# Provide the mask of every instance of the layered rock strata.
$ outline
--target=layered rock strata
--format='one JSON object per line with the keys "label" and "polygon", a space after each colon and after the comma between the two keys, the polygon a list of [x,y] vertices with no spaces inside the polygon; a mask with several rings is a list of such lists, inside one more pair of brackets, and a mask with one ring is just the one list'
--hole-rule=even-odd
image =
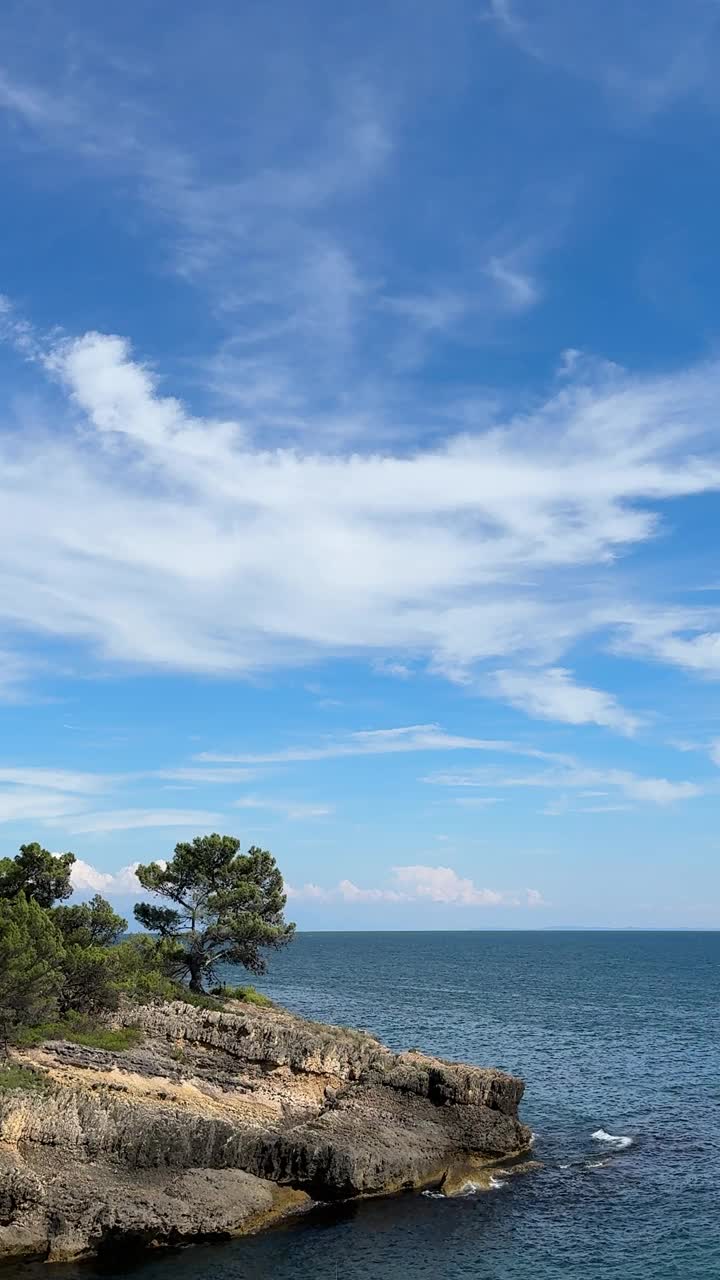
{"label": "layered rock strata", "polygon": [[455,1186],[472,1174],[527,1150],[531,1134],[517,1117],[523,1082],[502,1072],[446,1062],[413,1052],[395,1054],[366,1033],[312,1023],[279,1010],[234,1003],[221,1013],[177,1003],[123,1009],[117,1022],[141,1028],[141,1046],[118,1054],[56,1040],[14,1056],[43,1076],[43,1088],[0,1092],[0,1257],[37,1256],[57,1261],[96,1255],[121,1246],[160,1247],[251,1232],[322,1202],[431,1186]]}

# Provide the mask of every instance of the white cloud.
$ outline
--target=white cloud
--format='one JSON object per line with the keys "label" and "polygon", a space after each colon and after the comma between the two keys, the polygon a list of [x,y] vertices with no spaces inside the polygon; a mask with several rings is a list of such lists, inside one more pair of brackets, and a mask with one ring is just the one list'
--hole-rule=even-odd
{"label": "white cloud", "polygon": [[492,678],[498,693],[514,706],[525,711],[532,716],[576,725],[593,723],[613,729],[630,736],[640,727],[641,720],[624,709],[613,695],[597,689],[577,684],[568,670],[558,667],[535,670],[499,670],[494,673]]}
{"label": "white cloud", "polygon": [[110,831],[160,827],[194,827],[200,830],[216,829],[222,821],[222,815],[212,812],[191,810],[124,809],[113,811],[76,814],[54,824],[64,827],[73,834],[112,832]]}
{"label": "white cloud", "polygon": [[505,896],[500,891],[477,887],[471,879],[459,876],[452,868],[441,866],[412,865],[393,868],[393,874],[398,884],[404,887],[408,894],[419,899],[426,898],[438,903],[468,906],[496,906],[504,904]]}
{"label": "white cloud", "polygon": [[[553,664],[580,636],[614,626],[606,604],[599,607],[573,572],[580,564],[611,567],[615,553],[653,535],[658,500],[702,492],[720,485],[712,427],[720,376],[713,364],[666,379],[611,379],[596,385],[566,386],[533,413],[497,429],[465,434],[407,456],[328,456],[252,449],[242,423],[195,419],[177,400],[159,395],[156,379],[117,337],[93,334],[51,348],[45,360],[79,414],[79,429],[44,434],[28,421],[22,439],[6,432],[0,446],[5,482],[0,493],[0,619],[32,631],[74,639],[104,661],[133,662],[165,669],[235,673],[333,655],[423,659],[456,676],[488,660]],[[40,500],[46,517],[41,523],[31,517]],[[623,627],[628,611],[620,604],[615,615]]]}
{"label": "white cloud", "polygon": [[482,808],[492,806],[503,802],[500,797],[471,797],[461,796],[455,798],[455,804],[462,807],[475,808]]}
{"label": "white cloud", "polygon": [[253,796],[246,796],[232,803],[234,808],[271,810],[279,812],[290,820],[300,820],[324,817],[330,815],[333,811],[331,806],[300,802],[285,801]]}
{"label": "white cloud", "polygon": [[171,781],[216,785],[244,783],[253,779],[257,776],[256,771],[248,768],[234,767],[226,767],[214,768],[206,766],[187,766],[154,771],[153,776]]}
{"label": "white cloud", "polygon": [[681,668],[691,674],[711,679],[720,678],[720,611],[693,609],[648,609],[640,611],[627,608],[618,619],[614,646],[619,651]]}
{"label": "white cloud", "polygon": [[59,821],[83,808],[85,803],[77,797],[64,794],[55,790],[42,790],[28,785],[16,787],[0,788],[0,823],[7,823],[24,820],[47,822]]}
{"label": "white cloud", "polygon": [[[584,789],[597,786],[615,789],[630,800],[660,806],[666,806],[682,800],[697,798],[706,793],[707,788],[695,782],[669,780],[664,778],[642,777],[628,770],[595,768],[576,762],[557,766],[532,773],[504,774],[494,768],[470,770],[463,773],[437,773],[424,779],[428,783],[454,788],[535,788],[547,790]],[[557,803],[566,803],[561,796]]]}
{"label": "white cloud", "polygon": [[[326,887],[310,882],[298,887],[285,886],[289,901],[360,904],[387,902],[399,904],[425,902],[462,907],[536,907],[546,905],[542,896],[537,889],[503,891],[480,888],[469,878],[461,876],[449,867],[416,865],[393,867],[390,885],[382,887],[361,887],[346,877],[333,886]],[[137,861],[114,872],[105,872],[78,858],[72,869],[72,888],[77,894],[95,893],[136,896],[143,892],[136,875]]]}
{"label": "white cloud", "polygon": [[532,888],[525,889],[527,900],[527,905],[532,908],[545,906],[547,904],[540,891]]}
{"label": "white cloud", "polygon": [[509,310],[519,312],[527,310],[536,304],[540,299],[540,290],[537,283],[530,274],[513,264],[512,259],[492,257],[487,265],[487,273],[497,286],[504,303]]}
{"label": "white cloud", "polygon": [[393,867],[392,872],[392,884],[387,887],[360,887],[348,879],[341,880],[336,886],[325,888],[310,882],[299,888],[286,886],[289,899],[330,903],[344,902],[356,904],[378,902],[403,903],[430,902],[461,907],[538,907],[546,904],[538,890],[502,891],[478,887],[470,878],[461,876],[449,867],[418,864]]}
{"label": "white cloud", "polygon": [[408,679],[413,675],[413,670],[411,666],[407,664],[390,660],[380,661],[374,664],[374,669],[378,674],[392,677],[403,680]]}
{"label": "white cloud", "polygon": [[390,298],[385,301],[385,307],[396,314],[409,320],[421,334],[444,332],[452,328],[466,313],[470,305],[470,301],[466,292],[445,289],[426,294],[412,295]]}
{"label": "white cloud", "polygon": [[93,793],[103,791],[113,782],[112,775],[103,775],[31,766],[23,767],[0,767],[0,784],[10,783],[16,786],[24,786],[71,793]]}
{"label": "white cloud", "polygon": [[136,894],[142,890],[136,876],[137,862],[128,865],[113,873],[101,871],[81,859],[77,859],[71,870],[71,881],[74,892],[82,894],[86,892],[120,894]]}
{"label": "white cloud", "polygon": [[331,890],[318,885],[312,882],[307,882],[300,886],[294,886],[286,882],[285,887],[286,894],[289,901],[315,901],[322,902],[330,900]]}
{"label": "white cloud", "polygon": [[427,724],[358,731],[349,735],[344,739],[327,741],[324,745],[281,749],[276,752],[226,755],[214,752],[201,753],[197,758],[211,762],[233,762],[253,764],[267,764],[311,761],[358,756],[391,754],[412,752],[465,750],[504,753],[542,759],[558,759],[555,755],[521,744],[495,739],[484,739],[445,733],[439,725]]}
{"label": "white cloud", "polygon": [[388,888],[361,888],[349,879],[343,879],[337,885],[329,887],[321,886],[312,882],[308,882],[298,887],[285,884],[288,901],[306,901],[322,903],[332,903],[343,902],[352,903],[375,902],[402,902],[408,900],[405,895],[396,890]]}
{"label": "white cloud", "polygon": [[717,53],[717,29],[712,5],[690,3],[686,0],[652,1],[643,19],[640,5],[633,11],[636,21],[629,21],[626,0],[605,0],[601,8],[579,4],[574,0],[554,0],[549,4],[537,4],[530,0],[489,0],[488,16],[493,18],[499,31],[528,56],[600,89],[620,124],[641,123],[689,96],[711,102],[713,70]]}
{"label": "white cloud", "polygon": [[363,903],[381,901],[398,902],[403,900],[403,894],[397,890],[391,889],[367,888],[360,888],[347,878],[339,882],[337,889],[337,895],[342,901],[352,903]]}
{"label": "white cloud", "polygon": [[5,650],[0,649],[0,703],[17,703],[25,700],[27,683],[31,674],[31,669],[28,663],[18,654]]}

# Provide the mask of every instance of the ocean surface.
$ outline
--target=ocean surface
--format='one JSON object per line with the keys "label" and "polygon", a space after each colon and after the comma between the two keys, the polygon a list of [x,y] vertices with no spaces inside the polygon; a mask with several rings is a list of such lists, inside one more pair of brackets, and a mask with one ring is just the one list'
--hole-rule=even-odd
{"label": "ocean surface", "polygon": [[[300,935],[257,985],[286,1007],[317,1019],[368,1028],[397,1050],[416,1046],[440,1056],[504,1068],[527,1080],[522,1115],[536,1135],[534,1154],[542,1168],[498,1183],[495,1189],[450,1200],[419,1193],[315,1214],[262,1236],[163,1256],[104,1274],[131,1275],[137,1280],[424,1280],[608,1280],[720,1280],[720,933],[564,932],[439,932],[435,933],[321,933]],[[89,1267],[61,1267],[52,1271],[57,1280],[92,1276]],[[18,1268],[14,1275],[28,1277],[33,1268]]]}

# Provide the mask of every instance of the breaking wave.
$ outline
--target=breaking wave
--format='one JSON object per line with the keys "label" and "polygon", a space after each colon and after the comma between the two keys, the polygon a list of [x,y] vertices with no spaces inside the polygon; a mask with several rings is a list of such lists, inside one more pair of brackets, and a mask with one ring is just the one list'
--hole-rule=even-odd
{"label": "breaking wave", "polygon": [[617,1149],[625,1149],[633,1144],[633,1140],[631,1137],[619,1135],[613,1135],[601,1128],[593,1132],[591,1136],[593,1140],[611,1145]]}

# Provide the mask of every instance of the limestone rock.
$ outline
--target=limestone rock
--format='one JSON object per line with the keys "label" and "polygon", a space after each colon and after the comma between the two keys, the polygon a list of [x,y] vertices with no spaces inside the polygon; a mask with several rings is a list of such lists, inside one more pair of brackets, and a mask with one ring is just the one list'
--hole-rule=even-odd
{"label": "limestone rock", "polygon": [[236,1004],[221,1013],[178,1003],[124,1008],[116,1021],[141,1027],[143,1044],[118,1054],[55,1041],[17,1056],[47,1077],[44,1091],[0,1093],[0,1256],[38,1256],[58,1261],[93,1255],[121,1246],[161,1246],[252,1231],[313,1203],[452,1182],[453,1168],[486,1168],[528,1149],[531,1133],[517,1118],[523,1082],[498,1071],[445,1062],[416,1053],[395,1054],[366,1033],[314,1024],[279,1010]]}

